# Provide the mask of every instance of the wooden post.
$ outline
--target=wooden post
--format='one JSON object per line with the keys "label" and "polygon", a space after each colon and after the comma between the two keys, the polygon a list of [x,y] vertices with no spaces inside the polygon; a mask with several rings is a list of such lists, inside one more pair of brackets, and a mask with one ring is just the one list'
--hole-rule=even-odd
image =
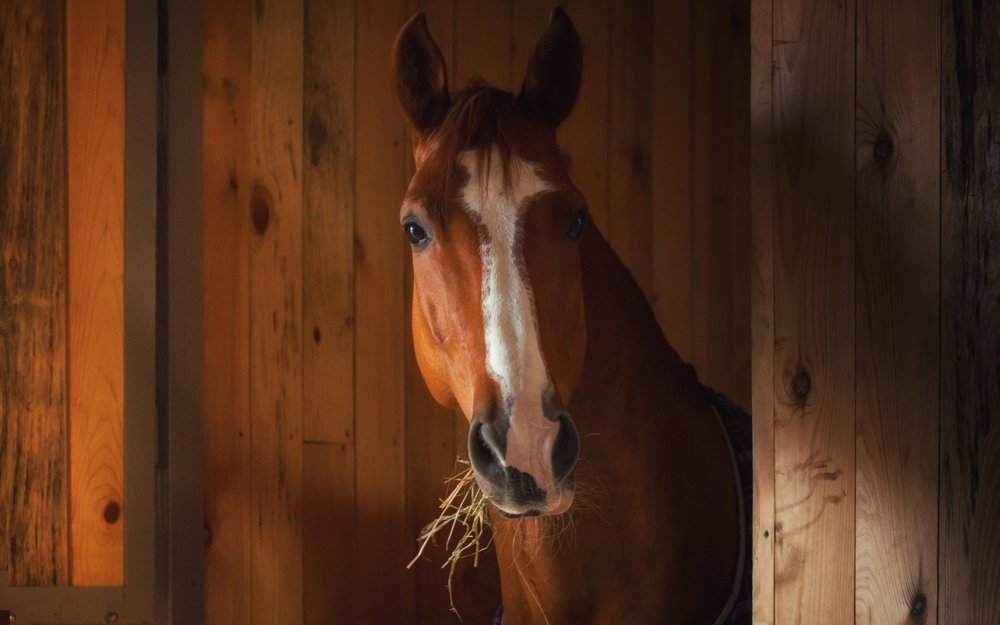
{"label": "wooden post", "polygon": [[67,392],[67,311],[65,93],[64,4],[19,0],[2,3],[0,25],[0,139],[5,161],[0,174],[0,330],[4,346],[0,351],[0,569],[9,568],[11,585],[66,585],[69,581],[69,514]]}

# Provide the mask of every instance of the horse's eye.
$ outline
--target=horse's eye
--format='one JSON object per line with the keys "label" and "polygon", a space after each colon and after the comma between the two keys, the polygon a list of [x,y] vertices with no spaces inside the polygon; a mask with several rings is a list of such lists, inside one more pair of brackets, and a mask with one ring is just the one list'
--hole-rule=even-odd
{"label": "horse's eye", "polygon": [[585,209],[578,212],[571,221],[567,231],[567,236],[574,241],[579,240],[582,234],[587,218],[586,210]]}
{"label": "horse's eye", "polygon": [[429,237],[426,231],[417,223],[413,221],[407,221],[403,226],[411,244],[415,247],[420,247],[424,245],[429,241]]}

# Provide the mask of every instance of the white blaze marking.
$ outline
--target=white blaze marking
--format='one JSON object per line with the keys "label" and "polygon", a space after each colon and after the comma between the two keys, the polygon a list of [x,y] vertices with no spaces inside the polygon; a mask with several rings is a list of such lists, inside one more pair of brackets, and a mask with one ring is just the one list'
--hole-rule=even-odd
{"label": "white blaze marking", "polygon": [[465,208],[485,229],[488,237],[480,243],[483,271],[482,302],[485,331],[486,359],[489,373],[499,385],[503,401],[509,402],[510,420],[506,462],[533,474],[542,489],[552,484],[551,450],[558,427],[543,417],[541,396],[549,381],[539,344],[532,294],[516,250],[520,237],[520,220],[529,199],[550,189],[531,164],[512,156],[510,164],[511,178],[509,188],[505,181],[501,156],[494,147],[487,164],[481,164],[479,155],[472,151],[463,152],[458,158],[469,174],[469,181],[461,193]]}

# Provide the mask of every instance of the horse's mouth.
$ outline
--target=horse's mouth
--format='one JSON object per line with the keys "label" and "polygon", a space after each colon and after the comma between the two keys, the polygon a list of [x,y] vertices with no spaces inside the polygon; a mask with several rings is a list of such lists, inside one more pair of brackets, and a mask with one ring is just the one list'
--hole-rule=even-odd
{"label": "horse's mouth", "polygon": [[557,488],[548,493],[540,489],[533,492],[533,497],[525,498],[522,492],[499,488],[491,488],[491,492],[485,492],[488,500],[502,517],[509,519],[556,515],[562,514],[568,511],[573,502],[575,490],[575,482],[572,473]]}
{"label": "horse's mouth", "polygon": [[504,510],[498,506],[495,506],[498,512],[504,517],[510,519],[516,519],[526,517],[532,517],[541,516],[542,514],[541,510],[534,509],[521,513],[511,513]]}

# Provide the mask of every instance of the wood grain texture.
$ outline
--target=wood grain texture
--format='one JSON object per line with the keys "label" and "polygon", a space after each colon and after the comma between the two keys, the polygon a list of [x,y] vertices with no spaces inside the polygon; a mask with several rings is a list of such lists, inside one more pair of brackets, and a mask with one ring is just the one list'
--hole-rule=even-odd
{"label": "wood grain texture", "polygon": [[749,8],[747,0],[729,0],[725,2],[697,3],[693,10],[692,90],[691,184],[692,188],[690,301],[694,320],[692,361],[704,382],[720,390],[740,405],[750,405],[748,358],[733,356],[749,354],[750,349],[746,321],[749,309],[748,232],[749,213],[747,167],[747,153],[749,142],[749,120],[746,114],[749,78],[745,57],[748,48]]}
{"label": "wood grain texture", "polygon": [[937,519],[939,378],[939,251],[940,231],[939,158],[940,6],[935,1],[860,0],[857,7],[856,180],[856,445],[856,476],[855,624],[878,623],[937,623]]}
{"label": "wood grain texture", "polygon": [[252,184],[250,157],[250,8],[247,0],[208,0],[203,3],[203,145],[203,246],[204,416],[204,512],[208,539],[204,555],[204,613],[205,623],[247,623],[251,621],[250,565],[250,444],[252,432],[250,427],[249,258],[250,220],[247,215]]}
{"label": "wood grain texture", "polygon": [[305,443],[303,453],[303,482],[305,492],[309,494],[303,501],[303,539],[306,546],[303,553],[303,599],[305,625],[324,625],[359,622],[358,617],[353,611],[356,601],[352,594],[355,590],[353,579],[357,567],[351,538],[355,535],[354,445],[343,443],[325,444]]}
{"label": "wood grain texture", "polygon": [[651,76],[652,119],[651,124],[652,211],[651,288],[650,298],[660,325],[674,349],[687,361],[692,362],[695,356],[694,341],[696,321],[692,301],[694,244],[693,240],[692,169],[694,103],[693,58],[693,3],[678,2],[664,3],[653,4],[653,30]]}
{"label": "wood grain texture", "polygon": [[1000,66],[1000,6],[993,1],[951,0],[943,3],[942,105],[941,336],[941,437],[939,621],[943,623],[995,624],[1000,608],[1000,513],[1000,322],[1000,209],[1000,144],[996,138],[1000,122],[1000,87],[994,69]]}
{"label": "wood grain texture", "polygon": [[772,123],[772,73],[773,69],[772,0],[753,0],[751,8],[751,36],[750,59],[751,83],[750,115],[751,125],[750,156],[751,268],[751,349],[754,480],[753,505],[753,623],[763,625],[772,625],[775,621],[774,567],[775,507],[775,425],[774,244],[774,129]]}
{"label": "wood grain texture", "polygon": [[632,2],[612,3],[610,8],[609,63],[609,109],[608,170],[610,218],[608,228],[604,233],[649,299],[651,288],[651,172],[650,165],[651,139],[649,131],[651,120],[649,85],[652,42],[652,3],[646,0],[637,0]]}
{"label": "wood grain texture", "polygon": [[[405,355],[404,327],[405,241],[400,233],[398,209],[407,181],[408,136],[391,90],[389,54],[396,33],[407,17],[404,1],[358,5],[356,31],[357,38],[355,132],[360,138],[355,147],[356,183],[355,242],[356,345],[355,376],[357,518],[355,593],[362,621],[376,623],[402,623],[411,620],[406,599],[406,564],[414,542],[405,527]],[[374,588],[386,589],[377,600],[367,599]]]}
{"label": "wood grain texture", "polygon": [[497,88],[516,92],[520,87],[523,76],[514,76],[512,71],[511,54],[513,45],[512,36],[512,9],[510,0],[495,0],[491,2],[455,2],[454,54],[455,58],[454,72],[449,74],[453,90],[460,90],[473,78],[480,77]]}
{"label": "wood grain texture", "polygon": [[250,623],[300,622],[302,618],[302,495],[302,216],[303,2],[261,0],[253,4],[251,21],[250,90],[250,149],[253,186],[247,208],[251,226],[250,255],[250,470],[251,542]]}
{"label": "wood grain texture", "polygon": [[307,441],[344,442],[353,441],[354,419],[354,292],[353,288],[354,144],[354,42],[355,4],[352,0],[335,2],[310,0],[305,5],[304,117],[305,129],[303,166],[303,308],[304,436]]}
{"label": "wood grain texture", "polygon": [[775,493],[775,623],[844,624],[854,618],[854,287],[854,3],[818,3],[783,0],[773,3],[774,66],[772,112],[774,139],[774,294]]}
{"label": "wood grain texture", "polygon": [[63,585],[69,582],[67,367],[66,235],[65,66],[64,8],[62,4],[16,1],[0,4],[0,118],[0,142],[3,164],[0,168],[0,331],[4,346],[0,353],[0,567],[9,570],[11,585]]}
{"label": "wood grain texture", "polygon": [[123,585],[124,471],[124,265],[125,1],[95,2],[72,0],[67,3],[67,84],[69,363],[71,578],[73,585]]}
{"label": "wood grain texture", "polygon": [[730,0],[726,14],[717,23],[717,37],[727,39],[730,43],[718,63],[730,68],[728,84],[729,93],[726,105],[721,107],[718,114],[728,120],[728,131],[717,135],[720,157],[729,163],[730,175],[728,184],[723,182],[729,202],[729,217],[722,227],[730,248],[728,266],[719,266],[712,280],[724,286],[716,305],[730,311],[723,329],[726,339],[714,350],[726,377],[707,381],[716,385],[737,404],[746,407],[751,406],[750,335],[750,297],[751,271],[748,264],[751,254],[750,221],[750,120],[747,110],[751,97],[749,56],[750,42],[750,0]]}

